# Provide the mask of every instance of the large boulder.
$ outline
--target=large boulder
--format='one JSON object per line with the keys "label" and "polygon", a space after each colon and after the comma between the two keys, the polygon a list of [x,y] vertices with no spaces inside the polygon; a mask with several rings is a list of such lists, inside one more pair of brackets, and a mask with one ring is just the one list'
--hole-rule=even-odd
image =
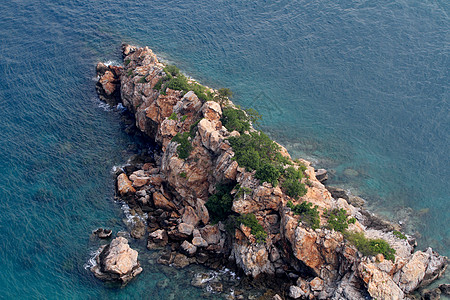
{"label": "large boulder", "polygon": [[120,196],[125,197],[129,196],[135,193],[136,191],[132,184],[132,183],[124,172],[117,177],[117,189],[120,195]]}
{"label": "large boulder", "polygon": [[109,281],[115,281],[123,283],[121,284],[126,284],[133,278],[142,272],[138,259],[138,252],[130,248],[128,244],[128,240],[122,237],[117,237],[109,244],[99,248],[99,254],[95,257],[96,265],[91,268],[91,270],[98,279]]}

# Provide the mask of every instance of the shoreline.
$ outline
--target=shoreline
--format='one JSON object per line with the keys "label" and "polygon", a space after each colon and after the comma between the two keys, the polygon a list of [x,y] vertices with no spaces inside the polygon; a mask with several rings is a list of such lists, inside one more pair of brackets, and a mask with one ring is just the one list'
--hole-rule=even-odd
{"label": "shoreline", "polygon": [[[360,256],[355,248],[344,240],[340,232],[327,229],[326,220],[319,218],[322,229],[311,230],[307,225],[294,225],[300,220],[286,205],[287,201],[296,200],[284,194],[279,188],[255,180],[254,173],[248,172],[231,159],[234,155],[224,137],[230,136],[230,132],[224,131],[220,119],[225,106],[217,105],[210,101],[201,102],[192,92],[184,94],[167,88],[167,96],[163,97],[154,88],[162,77],[161,72],[165,66],[159,63],[155,55],[147,48],[135,48],[126,44],[124,48],[125,67],[101,67],[99,83],[97,87],[101,99],[112,105],[122,102],[136,118],[136,125],[146,136],[155,137],[162,146],[162,157],[155,160],[152,167],[160,171],[150,171],[150,166],[133,172],[121,173],[128,188],[140,188],[150,182],[149,190],[153,196],[153,204],[172,212],[168,222],[176,226],[165,234],[170,236],[162,240],[184,240],[184,246],[210,247],[213,252],[226,254],[229,250],[240,268],[249,276],[257,277],[261,274],[277,274],[282,271],[284,266],[298,265],[293,272],[296,283],[289,288],[289,295],[296,299],[302,297],[347,297],[351,295],[363,298],[364,285],[370,295],[382,298],[390,294],[401,299],[406,294],[382,268],[389,268],[402,276],[405,267],[415,255],[411,255],[412,247],[395,239],[397,253],[402,252],[403,267],[396,260],[394,265],[380,255],[375,262],[371,257]],[[240,214],[254,213],[259,223],[272,225],[263,229],[269,233],[265,244],[254,243],[255,237],[243,223],[235,229],[235,234],[230,236],[218,226],[211,224],[205,214],[205,204],[214,190],[214,184],[224,179],[253,187],[259,194],[252,192],[251,199],[235,197],[232,212]],[[367,233],[364,222],[371,222],[369,217],[342,198],[334,199],[325,188],[315,177],[314,170],[307,161],[293,162],[285,149],[280,149],[298,169],[303,163],[306,167],[304,175],[309,177],[311,183],[302,199],[317,204],[321,212],[334,208],[345,209],[355,217],[355,224],[348,224],[350,228]],[[176,134],[192,125],[200,112],[205,116],[199,124],[198,134],[192,137],[193,150],[210,157],[194,157],[209,168],[216,165],[216,169],[212,168],[212,175],[195,170],[197,162],[188,160],[194,170],[184,168],[184,162],[177,155],[177,144],[171,141]],[[146,191],[145,196],[134,200],[134,194],[118,190],[119,194],[138,207],[151,209],[150,198]],[[194,219],[193,231],[200,225],[216,232],[214,237],[202,234],[191,239],[192,230],[180,229],[180,224],[188,224]],[[184,114],[187,124],[181,123],[179,115],[170,120],[176,109]],[[414,291],[423,277],[416,284],[403,286],[405,292]],[[435,257],[445,261],[441,266],[445,269],[447,260],[429,251],[427,258]],[[195,238],[206,240],[205,236],[216,242],[204,244],[194,242]],[[363,281],[351,282],[351,274],[357,275]],[[190,184],[200,184],[195,187],[188,186],[186,180],[197,176]],[[374,231],[373,235],[385,238],[390,235]],[[375,281],[379,274],[389,285]],[[151,242],[157,245],[162,239],[155,236]],[[352,266],[349,270],[341,270],[343,265]],[[149,225],[150,236],[159,229],[153,230]],[[155,177],[160,175],[161,182],[156,182]],[[219,168],[225,175],[214,172]],[[305,240],[306,236],[312,239],[312,243]],[[332,285],[332,289],[324,286],[325,283]],[[256,255],[256,261],[247,255]],[[198,220],[193,216],[203,214]],[[325,241],[334,241],[329,246]],[[157,196],[155,201],[155,192],[164,197]],[[154,105],[160,100],[165,103]],[[158,190],[154,187],[158,185],[162,187]],[[380,268],[380,264],[390,265]],[[181,217],[182,223],[175,220]],[[184,247],[184,253],[190,253]],[[361,270],[360,265],[366,266]],[[308,273],[313,275],[301,276]],[[189,262],[189,255],[185,256]]]}

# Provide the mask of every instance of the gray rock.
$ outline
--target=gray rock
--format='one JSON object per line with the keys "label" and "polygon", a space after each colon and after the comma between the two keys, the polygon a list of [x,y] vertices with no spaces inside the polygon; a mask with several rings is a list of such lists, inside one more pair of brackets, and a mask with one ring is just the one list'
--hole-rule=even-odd
{"label": "gray rock", "polygon": [[180,223],[178,226],[178,230],[179,232],[188,236],[191,235],[194,229],[194,226],[190,224],[184,223]]}
{"label": "gray rock", "polygon": [[317,169],[319,170],[315,170],[315,173],[316,179],[320,181],[321,182],[323,182],[327,180],[328,178],[328,174],[327,170],[323,169]]}
{"label": "gray rock", "polygon": [[192,244],[198,247],[207,247],[208,245],[208,244],[203,238],[199,237],[194,237],[192,241]]}
{"label": "gray rock", "polygon": [[190,243],[191,242],[185,241],[181,244],[181,249],[190,256],[192,256],[196,253],[197,249],[197,247]]}

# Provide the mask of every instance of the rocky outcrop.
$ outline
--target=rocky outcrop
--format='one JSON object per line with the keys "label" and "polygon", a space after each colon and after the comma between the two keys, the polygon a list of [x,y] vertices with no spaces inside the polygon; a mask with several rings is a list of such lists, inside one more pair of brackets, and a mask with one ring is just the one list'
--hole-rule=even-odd
{"label": "rocky outcrop", "polygon": [[138,261],[138,252],[130,248],[128,244],[128,240],[122,237],[116,237],[110,244],[103,246],[98,250],[99,254],[95,258],[97,264],[90,269],[98,279],[109,281],[117,281],[123,284],[127,284],[132,279],[142,272],[142,269]]}
{"label": "rocky outcrop", "polygon": [[[305,160],[292,161],[286,149],[280,148],[281,155],[289,159],[294,168],[306,167],[304,182],[308,184],[306,194],[298,199],[294,199],[285,194],[280,187],[255,179],[255,173],[240,167],[234,158],[235,154],[227,138],[240,135],[237,131],[229,132],[222,124],[222,105],[214,101],[203,101],[192,91],[185,92],[166,88],[164,94],[154,88],[161,79],[166,77],[164,67],[150,49],[125,45],[123,49],[125,65],[123,69],[98,65],[99,80],[98,91],[105,100],[111,92],[114,84],[115,92],[120,81],[120,98],[124,106],[134,115],[137,128],[161,145],[161,153],[153,160],[117,176],[117,193],[120,198],[128,202],[141,218],[146,217],[145,230],[140,226],[133,236],[137,238],[148,232],[148,249],[165,249],[158,262],[182,268],[192,263],[201,263],[216,269],[231,258],[247,276],[276,275],[292,283],[286,292],[294,299],[364,299],[369,296],[379,299],[404,299],[409,293],[439,277],[447,267],[447,259],[430,250],[416,252],[408,241],[397,238],[392,233],[394,226],[361,209],[363,202],[338,188],[325,187],[322,183],[327,177],[326,170],[316,170]],[[365,257],[338,232],[327,228],[327,218],[323,215],[333,209],[345,209],[356,221],[348,226],[350,231],[363,232],[367,237],[385,239],[396,251],[395,260],[387,260],[381,255],[374,257]],[[234,184],[232,210],[235,215],[253,214],[267,235],[264,243],[252,233],[252,229],[241,224],[230,228],[223,223],[211,224],[207,204],[209,196],[215,193],[217,183]],[[299,204],[306,200],[316,206],[320,216],[320,229],[311,228],[287,206],[288,201]],[[181,144],[172,139],[178,134],[183,135],[190,148],[187,157],[180,156]]]}

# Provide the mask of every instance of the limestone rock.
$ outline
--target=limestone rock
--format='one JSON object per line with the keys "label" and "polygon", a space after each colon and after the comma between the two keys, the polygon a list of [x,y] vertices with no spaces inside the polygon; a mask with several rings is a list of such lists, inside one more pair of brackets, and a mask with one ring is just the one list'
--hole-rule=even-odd
{"label": "limestone rock", "polygon": [[217,224],[215,225],[207,225],[204,227],[200,229],[201,236],[209,245],[214,244],[218,244],[220,240],[221,237],[219,229]]}
{"label": "limestone rock", "polygon": [[222,110],[219,103],[218,103],[214,101],[208,101],[207,103],[206,101],[201,110],[203,114],[206,119],[211,121],[220,120],[220,119],[222,115]]}
{"label": "limestone rock", "polygon": [[190,256],[192,256],[196,253],[197,249],[197,247],[189,242],[185,240],[181,245],[181,249]]}
{"label": "limestone rock", "polygon": [[123,284],[129,283],[128,282],[143,271],[138,261],[138,252],[129,247],[127,239],[121,237],[117,237],[108,245],[101,247],[101,251],[96,258],[97,265],[91,268],[91,270],[97,278],[104,280],[115,281],[119,281]]}
{"label": "limestone rock", "polygon": [[174,258],[173,263],[173,265],[177,268],[184,268],[190,264],[189,259],[184,255],[180,253],[177,253]]}
{"label": "limestone rock", "polygon": [[167,232],[163,229],[159,229],[149,234],[147,246],[148,249],[158,249],[162,248],[167,245],[168,241],[168,236]]}
{"label": "limestone rock", "polygon": [[130,181],[125,173],[121,173],[117,178],[117,188],[119,193],[121,197],[129,196],[135,193],[136,191],[134,187],[132,185],[131,181]]}
{"label": "limestone rock", "polygon": [[178,226],[178,231],[181,233],[186,235],[187,236],[191,235],[194,229],[194,226],[190,224],[184,223],[180,223]]}
{"label": "limestone rock", "polygon": [[208,243],[201,237],[194,237],[192,241],[192,244],[197,247],[207,247],[208,245]]}
{"label": "limestone rock", "polygon": [[199,224],[200,220],[200,219],[195,212],[195,210],[190,206],[186,206],[183,214],[182,217],[183,222],[191,225],[196,226]]}
{"label": "limestone rock", "polygon": [[153,199],[154,205],[156,208],[160,208],[167,211],[176,210],[176,206],[166,198],[160,193],[159,192],[155,192],[154,194],[153,192]]}

